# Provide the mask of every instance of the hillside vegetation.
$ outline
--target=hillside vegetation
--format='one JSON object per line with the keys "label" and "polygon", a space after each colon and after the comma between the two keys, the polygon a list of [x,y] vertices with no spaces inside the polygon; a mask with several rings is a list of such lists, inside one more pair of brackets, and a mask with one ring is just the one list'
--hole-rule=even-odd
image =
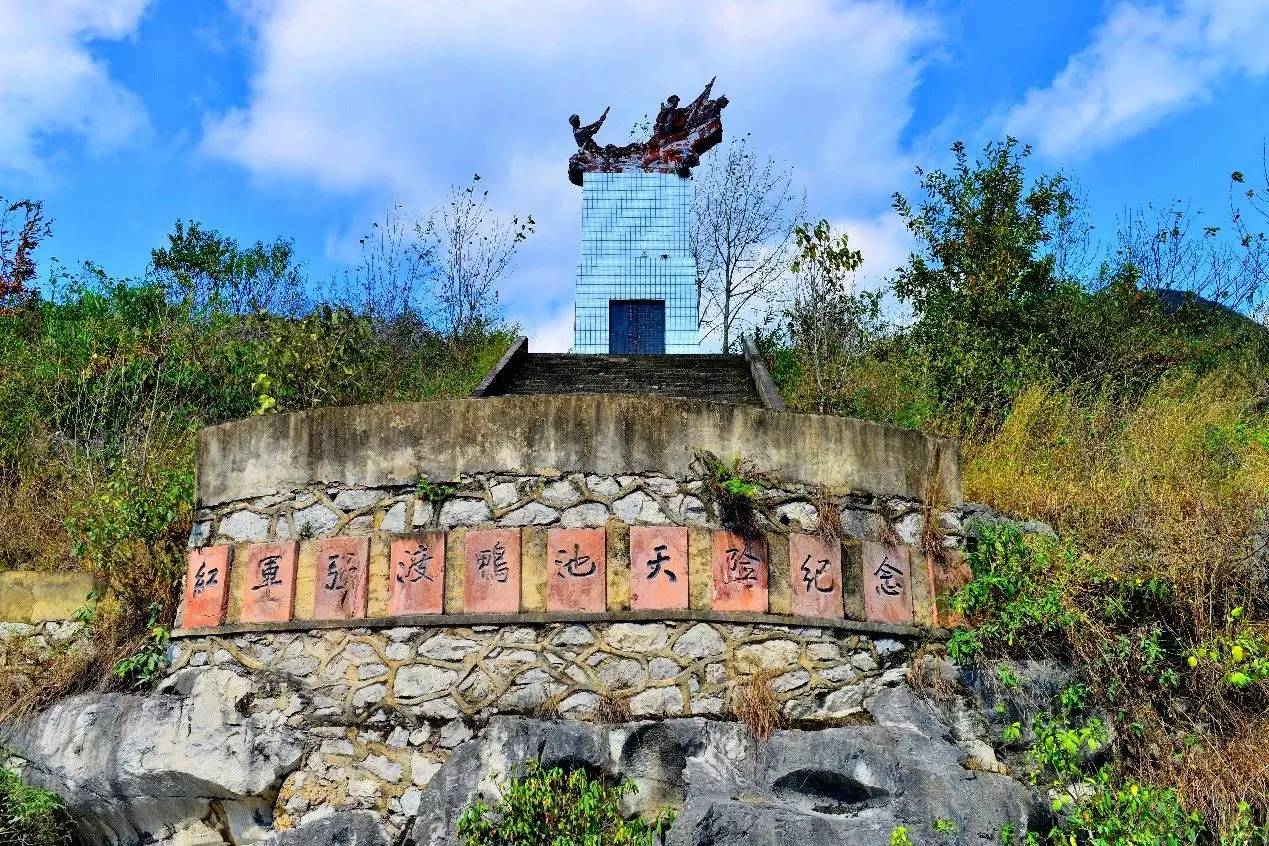
{"label": "hillside vegetation", "polygon": [[253,414],[279,413],[323,406],[467,395],[508,346],[513,334],[478,314],[449,323],[404,307],[385,313],[386,291],[366,290],[359,306],[353,297],[312,303],[288,241],[245,246],[196,224],[178,224],[165,245],[154,250],[147,279],[119,281],[91,264],[71,275],[55,267],[45,296],[11,296],[0,317],[0,502],[0,569],[83,570],[96,576],[99,596],[91,614],[94,650],[69,652],[39,687],[0,677],[0,713],[28,708],[73,690],[147,681],[158,665],[177,604],[193,504],[195,434],[200,427]]}
{"label": "hillside vegetation", "polygon": [[[787,296],[756,334],[788,403],[796,409],[857,416],[962,437],[966,498],[1053,528],[1053,535],[1008,524],[981,526],[969,559],[973,580],[951,600],[967,621],[947,647],[956,662],[983,667],[1005,689],[1018,683],[1012,660],[1050,657],[1071,666],[1074,681],[1040,713],[1001,725],[1000,746],[1023,755],[1036,785],[1052,790],[1056,843],[1269,843],[1269,408],[1269,341],[1264,324],[1264,240],[1237,211],[1222,232],[1178,205],[1127,218],[1112,250],[1095,257],[1074,190],[1061,175],[1028,175],[1027,152],[1008,139],[972,156],[958,145],[951,170],[923,173],[919,200],[894,199],[918,246],[882,292],[856,293],[852,284],[864,257],[826,223],[798,227]],[[383,260],[404,231],[389,218],[377,235],[381,248],[342,294],[317,300],[286,240],[245,246],[195,224],[181,224],[153,254],[145,280],[116,280],[91,264],[71,275],[55,268],[40,297],[13,285],[0,291],[0,568],[84,569],[100,577],[92,650],[65,655],[38,689],[0,691],[0,709],[10,714],[75,689],[144,682],[156,671],[173,613],[192,505],[193,437],[199,426],[239,417],[332,405],[467,394],[512,338],[491,307],[490,293],[525,230],[515,222],[500,229],[489,278],[414,294],[411,265]],[[902,323],[885,319],[895,302],[911,313]],[[926,549],[941,549],[931,527]],[[439,303],[424,314],[411,303]]]}
{"label": "hillside vegetation", "polygon": [[1046,520],[1058,536],[984,525],[969,560],[974,579],[951,600],[968,622],[952,639],[948,652],[961,664],[982,664],[1002,688],[1019,683],[1009,659],[1054,658],[1072,666],[1076,680],[1045,713],[1001,727],[1001,745],[1023,752],[1037,784],[1053,788],[1058,840],[1082,843],[1266,842],[1269,832],[1269,506],[1269,331],[1243,315],[1264,305],[1263,238],[1233,218],[1240,236],[1228,246],[1214,227],[1192,235],[1188,213],[1176,206],[1155,216],[1155,226],[1121,231],[1117,248],[1089,273],[1071,258],[1080,236],[1077,197],[1062,176],[1026,177],[1027,152],[1011,142],[989,145],[975,161],[959,145],[953,170],[924,174],[919,207],[896,195],[895,206],[919,247],[895,276],[891,291],[915,316],[900,328],[881,321],[879,295],[852,295],[849,283],[861,257],[824,225],[799,231],[803,254],[796,300],[769,325],[765,342],[778,381],[793,407],[855,415],[962,437],[965,496],[1024,519]]}

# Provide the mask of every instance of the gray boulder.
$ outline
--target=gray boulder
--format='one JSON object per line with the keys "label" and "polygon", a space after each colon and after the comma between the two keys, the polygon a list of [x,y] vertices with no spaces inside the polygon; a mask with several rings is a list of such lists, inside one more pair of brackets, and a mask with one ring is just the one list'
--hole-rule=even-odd
{"label": "gray boulder", "polygon": [[250,681],[228,669],[216,668],[173,675],[160,693],[147,695],[115,694],[84,695],[63,700],[38,715],[5,728],[0,744],[23,763],[24,776],[32,783],[61,793],[86,842],[120,844],[161,841],[179,837],[193,843],[192,832],[208,830],[228,833],[234,842],[252,842],[266,835],[271,825],[273,800],[284,778],[297,767],[302,753],[299,739],[276,711],[248,717],[242,703],[255,692]]}
{"label": "gray boulder", "polygon": [[[496,802],[499,780],[531,759],[633,781],[635,788],[626,811],[652,814],[669,805],[679,811],[666,842],[672,846],[789,846],[794,843],[887,845],[895,827],[905,825],[914,844],[996,842],[1006,824],[1020,835],[1043,811],[1026,786],[1006,776],[969,770],[962,765],[965,755],[933,710],[904,687],[880,693],[869,705],[874,724],[809,731],[777,731],[764,743],[753,738],[743,726],[694,718],[613,727],[496,717],[478,737],[460,746],[430,783],[412,833],[417,846],[457,846],[454,828],[460,813],[477,797]],[[952,820],[956,835],[936,835],[931,826],[939,819]]]}

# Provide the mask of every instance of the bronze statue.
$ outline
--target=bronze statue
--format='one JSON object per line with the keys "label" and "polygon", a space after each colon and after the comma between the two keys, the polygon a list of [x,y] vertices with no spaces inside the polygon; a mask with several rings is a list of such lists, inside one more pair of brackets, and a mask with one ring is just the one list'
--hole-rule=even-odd
{"label": "bronze statue", "polygon": [[573,136],[579,148],[594,153],[598,153],[600,149],[597,143],[593,140],[595,135],[599,130],[606,119],[610,107],[606,107],[597,121],[584,127],[580,126],[580,117],[576,114],[570,116],[569,122],[573,129]]}
{"label": "bronze statue", "polygon": [[709,99],[715,80],[711,79],[699,96],[684,108],[679,108],[680,98],[672,93],[661,106],[654,122],[651,138],[644,142],[635,142],[619,147],[611,144],[600,147],[594,138],[608,115],[608,107],[596,122],[583,127],[577,114],[570,116],[569,121],[579,150],[569,159],[569,179],[575,184],[582,185],[584,174],[590,172],[620,172],[638,169],[653,173],[675,173],[687,177],[702,155],[722,140],[721,111],[729,104],[726,97]]}

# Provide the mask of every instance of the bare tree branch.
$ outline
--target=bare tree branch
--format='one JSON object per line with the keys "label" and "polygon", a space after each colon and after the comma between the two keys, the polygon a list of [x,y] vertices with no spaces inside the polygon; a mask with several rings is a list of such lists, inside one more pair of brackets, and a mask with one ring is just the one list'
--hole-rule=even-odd
{"label": "bare tree branch", "polygon": [[701,304],[700,325],[706,337],[719,332],[724,352],[729,351],[747,308],[756,299],[773,293],[781,284],[789,267],[793,225],[803,215],[804,203],[792,189],[791,171],[769,157],[760,161],[750,149],[747,136],[732,142],[723,156],[714,159],[701,169],[695,196],[690,237],[692,253],[696,261]]}
{"label": "bare tree branch", "polygon": [[477,174],[466,188],[453,188],[448,200],[415,226],[417,236],[433,258],[439,327],[453,342],[471,330],[488,325],[495,319],[498,303],[497,284],[509,270],[519,246],[533,233],[536,223],[531,215],[524,220],[514,216],[509,222],[497,216],[488,204],[488,191],[478,191],[476,185],[480,178]]}

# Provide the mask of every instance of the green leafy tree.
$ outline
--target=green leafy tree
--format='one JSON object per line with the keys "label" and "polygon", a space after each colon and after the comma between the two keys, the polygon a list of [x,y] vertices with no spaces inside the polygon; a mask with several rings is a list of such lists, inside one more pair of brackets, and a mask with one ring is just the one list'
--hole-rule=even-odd
{"label": "green leafy tree", "polygon": [[1028,182],[1025,167],[1031,149],[1011,138],[988,144],[972,163],[963,143],[954,144],[955,166],[949,171],[918,171],[925,200],[916,206],[896,192],[893,205],[918,245],[894,281],[894,292],[913,309],[916,320],[909,335],[914,346],[926,360],[936,389],[947,409],[974,415],[978,410],[999,411],[1048,358],[1070,298],[1080,290],[1057,272],[1055,255],[1050,248],[1075,211],[1075,196],[1063,175],[1042,175]]}
{"label": "green leafy tree", "polygon": [[833,410],[834,400],[841,394],[850,373],[849,363],[864,354],[879,334],[880,292],[854,292],[855,273],[863,263],[862,253],[850,247],[848,234],[835,234],[825,219],[814,225],[802,224],[796,227],[793,234],[797,255],[791,265],[794,280],[792,300],[785,313],[788,335],[800,371],[807,376],[814,389],[816,410],[822,413]]}
{"label": "green leafy tree", "polygon": [[151,273],[172,299],[178,302],[187,300],[199,307],[237,315],[261,313],[293,314],[301,304],[302,269],[296,261],[292,240],[279,238],[269,244],[259,241],[245,249],[234,239],[211,229],[206,229],[198,222],[177,220],[166,246],[151,250]]}

